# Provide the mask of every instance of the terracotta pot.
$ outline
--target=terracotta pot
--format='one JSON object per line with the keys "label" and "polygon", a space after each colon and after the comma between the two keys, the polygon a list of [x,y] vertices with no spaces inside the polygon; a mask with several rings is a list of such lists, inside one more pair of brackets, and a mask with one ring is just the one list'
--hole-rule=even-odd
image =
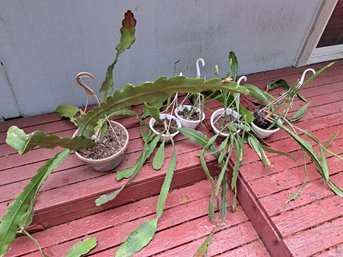
{"label": "terracotta pot", "polygon": [[198,108],[197,107],[195,111],[201,116],[201,120],[189,120],[181,117],[178,113],[178,111],[182,111],[185,107],[188,111],[189,110],[193,107],[190,105],[181,105],[175,109],[175,114],[177,118],[180,122],[182,125],[182,127],[187,128],[195,129],[205,118],[205,116],[204,112],[200,112],[202,111]]}
{"label": "terracotta pot", "polygon": [[[127,148],[129,140],[129,135],[127,130],[124,126],[117,122],[113,121],[110,122],[120,127],[125,131],[126,137],[127,137],[123,147],[116,153],[108,157],[101,159],[93,159],[84,157],[81,155],[76,151],[75,150],[75,155],[82,161],[86,163],[88,166],[97,171],[108,171],[112,170],[118,166],[123,160],[124,158],[125,152]],[[73,136],[76,136],[78,132],[78,129],[74,134]]]}

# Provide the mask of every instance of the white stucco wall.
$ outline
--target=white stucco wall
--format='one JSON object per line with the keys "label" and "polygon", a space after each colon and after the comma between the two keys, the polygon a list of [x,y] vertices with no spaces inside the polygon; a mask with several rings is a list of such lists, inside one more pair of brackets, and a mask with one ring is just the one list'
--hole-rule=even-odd
{"label": "white stucco wall", "polygon": [[[119,30],[124,13],[128,8],[133,11],[137,20],[136,41],[132,48],[121,56],[115,74],[115,84],[119,87],[126,83],[138,84],[148,80],[153,80],[162,75],[173,75],[174,63],[179,60],[175,73],[183,72],[186,76],[195,76],[195,60],[199,57],[205,58],[206,66],[201,72],[208,78],[212,77],[214,64],[219,64],[222,74],[226,73],[228,52],[232,50],[236,52],[240,62],[240,73],[244,74],[290,66],[294,63],[297,54],[315,15],[320,0],[261,0],[257,1],[245,0],[235,1],[219,0],[215,1],[201,0],[147,0],[143,1],[135,0],[118,1],[112,0],[61,0],[57,1],[47,0],[0,0],[0,58],[9,80],[0,77],[0,86],[1,94],[12,87],[22,115],[31,115],[54,111],[56,104],[84,104],[85,97],[81,89],[76,86],[74,80],[75,74],[81,71],[87,71],[95,74],[97,78],[93,85],[99,89],[107,67],[113,60],[115,53],[114,49],[120,37]],[[5,111],[8,101],[0,100],[0,109]],[[8,117],[12,114],[2,110],[1,115]]]}

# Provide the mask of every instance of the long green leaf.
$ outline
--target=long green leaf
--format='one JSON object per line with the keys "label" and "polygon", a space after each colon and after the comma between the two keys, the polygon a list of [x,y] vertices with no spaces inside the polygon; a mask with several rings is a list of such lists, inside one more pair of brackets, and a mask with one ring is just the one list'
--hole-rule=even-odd
{"label": "long green leaf", "polygon": [[294,122],[300,120],[304,115],[310,104],[310,102],[309,102],[306,104],[297,111],[290,119],[290,121]]}
{"label": "long green leaf", "polygon": [[267,104],[270,102],[266,94],[259,88],[254,85],[250,84],[244,84],[245,87],[249,89],[250,93],[250,95],[256,99],[261,101]]}
{"label": "long green leaf", "polygon": [[328,148],[331,144],[337,137],[338,136],[338,132],[336,132],[324,145],[325,148]]}
{"label": "long green leaf", "polygon": [[159,143],[160,135],[157,136],[155,136],[151,142],[145,144],[143,150],[143,151],[138,159],[135,164],[135,165],[127,169],[117,171],[116,179],[119,180],[124,179],[122,178],[127,178],[131,176],[141,169],[141,168],[147,159],[149,158],[155,148],[156,148],[158,141]]}
{"label": "long green leaf", "polygon": [[226,220],[228,205],[228,201],[227,197],[228,189],[227,175],[225,174],[222,188],[221,197],[221,202],[220,211],[221,221],[225,222],[224,221]]}
{"label": "long green leaf", "polygon": [[122,170],[118,171],[116,175],[116,179],[119,180],[126,178],[128,178],[128,179],[124,185],[120,188],[109,194],[106,194],[102,195],[95,200],[96,206],[99,206],[104,204],[115,199],[127,185],[129,185],[139,173],[147,159],[148,159],[155,148],[159,140],[159,136],[157,136],[149,143],[145,143],[144,148],[141,154],[132,167]]}
{"label": "long green leaf", "polygon": [[9,205],[6,212],[1,219],[0,226],[0,256],[2,256],[7,252],[9,244],[15,239],[17,230],[21,227],[27,228],[31,222],[33,213],[33,209],[37,196],[38,192],[41,187],[43,183],[52,172],[63,162],[65,158],[69,156],[71,151],[66,149],[65,150],[57,154],[43,165],[32,178],[28,185],[26,185],[22,192],[18,194],[14,201]]}
{"label": "long green leaf", "polygon": [[[319,160],[313,151],[313,150],[310,143],[305,140],[288,128],[281,124],[278,124],[278,126],[284,130],[286,132],[294,139],[296,140],[296,141],[299,145],[310,157],[318,169],[321,174],[323,174],[322,171],[322,166]],[[283,119],[285,122],[292,126],[287,120],[288,119]]]}
{"label": "long green leaf", "polygon": [[75,106],[71,105],[58,105],[56,109],[56,113],[61,117],[64,118],[64,117],[69,119],[70,121],[76,125],[76,123],[77,115],[83,113],[82,110]]}
{"label": "long green leaf", "polygon": [[117,257],[122,257],[131,256],[135,253],[139,251],[147,245],[153,238],[156,232],[157,228],[157,224],[159,219],[162,215],[165,205],[166,200],[170,187],[176,165],[176,152],[174,146],[174,142],[175,141],[171,140],[173,147],[173,151],[171,160],[163,183],[157,205],[156,213],[157,217],[155,219],[148,221],[144,223],[137,229],[129,235],[129,236],[125,241],[119,248],[115,255]]}
{"label": "long green leaf", "polygon": [[[277,80],[273,80],[269,83],[267,84],[266,89],[267,92],[279,87],[283,87],[285,90],[289,90],[291,87],[285,80],[281,79]],[[296,94],[299,99],[305,102],[307,102],[306,98],[302,96],[298,91]]]}
{"label": "long green leaf", "polygon": [[[343,160],[343,157],[335,153],[328,149],[324,146],[325,144],[324,145],[313,135],[305,130],[302,129],[298,127],[295,127],[315,142],[327,152],[331,154],[337,158],[341,160]],[[330,138],[328,142],[326,144],[332,140],[332,138]],[[334,138],[333,139],[334,141]]]}
{"label": "long green leaf", "polygon": [[163,141],[159,147],[154,157],[153,162],[153,168],[156,170],[160,170],[162,168],[164,161],[164,152],[165,140],[163,140]]}
{"label": "long green leaf", "polygon": [[224,176],[227,170],[228,165],[230,158],[231,157],[227,157],[225,163],[222,165],[220,173],[218,177],[216,186],[215,191],[215,196],[218,196],[219,192],[220,189],[224,178]]}
{"label": "long green leaf", "polygon": [[118,249],[115,254],[115,257],[127,257],[131,256],[142,249],[143,248],[152,240],[156,232],[157,228],[158,218],[154,218],[156,219],[150,220],[145,222],[129,235],[129,236],[125,241]]}
{"label": "long green leaf", "polygon": [[215,229],[213,229],[211,233],[210,233],[208,237],[206,237],[205,241],[203,243],[198,249],[194,256],[195,257],[203,257],[207,256],[208,248],[208,247],[210,244],[214,236],[216,227]]}
{"label": "long green leaf", "polygon": [[303,86],[304,86],[310,82],[319,75],[327,69],[334,65],[334,62],[332,62],[330,63],[319,70],[317,71],[305,81],[302,85]]}
{"label": "long green leaf", "polygon": [[[244,146],[242,141],[237,136],[235,137],[234,138],[235,150],[236,158],[232,173],[231,184],[231,189],[235,191],[236,187],[236,185],[239,173],[239,170],[243,156]],[[236,198],[236,193],[235,196]]]}
{"label": "long green leaf", "polygon": [[119,43],[116,47],[117,53],[114,62],[110,65],[109,66],[106,73],[105,79],[100,90],[100,101],[103,102],[112,94],[114,86],[113,79],[113,71],[116,64],[118,60],[120,54],[124,52],[127,48],[128,50],[134,42],[135,40],[135,29],[136,21],[133,14],[129,9],[125,14],[124,19],[122,22],[122,26],[120,30],[121,34],[121,38]]}
{"label": "long green leaf", "polygon": [[208,216],[210,221],[212,222],[214,219],[215,214],[214,199],[215,201],[214,197],[215,199],[213,192],[210,196],[208,208]]}
{"label": "long green leaf", "polygon": [[[103,133],[104,135],[107,129],[107,122],[110,117],[121,115],[134,116],[138,116],[138,114],[131,110],[125,109],[123,110],[116,111],[108,115],[104,118],[97,121],[97,125],[94,129],[94,134],[97,134],[98,130],[103,129]],[[105,129],[102,128],[106,127],[105,128]]]}
{"label": "long green leaf", "polygon": [[92,140],[79,136],[72,138],[61,138],[55,135],[48,135],[43,132],[37,131],[30,134],[26,134],[23,130],[15,126],[12,126],[8,129],[7,134],[6,143],[18,151],[19,154],[24,154],[37,146],[41,148],[47,148],[52,149],[59,146],[72,150],[76,150],[84,148],[88,148],[94,145],[94,143]]}
{"label": "long green leaf", "polygon": [[145,107],[144,111],[147,111],[148,115],[149,116],[153,118],[158,121],[160,121],[160,113],[159,108],[153,106],[153,105],[151,106],[145,102],[144,103]]}
{"label": "long green leaf", "polygon": [[263,144],[260,144],[260,145],[262,148],[264,150],[271,153],[274,153],[285,156],[293,160],[294,161],[296,161],[296,157],[295,159],[291,154],[284,152],[273,149]]}
{"label": "long green leaf", "polygon": [[172,155],[168,168],[160,193],[158,200],[156,213],[158,219],[161,217],[165,206],[165,204],[172,180],[173,176],[176,166],[176,153],[173,139],[171,139],[173,149],[172,154]]}
{"label": "long green leaf", "polygon": [[213,179],[208,169],[207,164],[205,158],[205,152],[209,147],[212,151],[212,155],[218,159],[219,155],[216,148],[213,144],[213,143],[219,135],[216,135],[210,139],[200,132],[193,129],[185,128],[176,128],[176,130],[177,130],[188,139],[203,146],[204,146],[201,153],[200,154],[200,162],[203,169],[205,173],[207,178],[210,182],[213,189],[214,189],[214,184]]}
{"label": "long green leaf", "polygon": [[268,158],[265,153],[263,148],[258,140],[253,136],[248,135],[248,142],[250,146],[257,154],[261,160],[265,167],[266,166],[270,166],[271,164]]}
{"label": "long green leaf", "polygon": [[320,146],[320,157],[322,166],[323,176],[326,182],[330,181],[329,180],[329,170],[326,159],[325,153],[323,147]]}
{"label": "long green leaf", "polygon": [[67,253],[66,257],[81,257],[81,256],[86,254],[92,250],[97,245],[97,241],[96,238],[90,238],[78,243],[71,248]]}
{"label": "long green leaf", "polygon": [[97,121],[101,119],[115,111],[125,109],[133,105],[137,105],[146,102],[148,103],[155,102],[168,98],[172,94],[177,92],[182,93],[186,92],[195,93],[212,90],[223,90],[229,92],[248,94],[249,90],[243,86],[239,86],[234,82],[226,83],[219,79],[206,80],[200,79],[191,79],[180,76],[176,76],[170,78],[162,77],[154,82],[147,82],[138,86],[134,86],[130,84],[119,90],[116,90],[113,96],[109,97],[106,102],[83,115],[77,120],[81,134],[87,137],[92,136],[94,127],[97,125]]}
{"label": "long green leaf", "polygon": [[245,120],[249,125],[252,121],[253,123],[254,118],[253,114],[247,109],[241,105],[239,105],[239,112],[242,117],[244,117]]}
{"label": "long green leaf", "polygon": [[332,191],[337,195],[341,197],[343,197],[343,190],[339,188],[336,184],[331,181],[330,180],[327,184]]}
{"label": "long green leaf", "polygon": [[[141,119],[144,119],[149,116],[153,117],[157,120],[159,119],[159,114],[157,117],[155,117],[150,114],[152,113],[150,113],[148,108],[145,108],[141,117]],[[158,110],[160,110],[162,107],[164,103],[164,100],[160,101],[159,101],[150,105],[149,107],[154,108]],[[158,117],[158,119],[155,118],[157,118]]]}
{"label": "long green leaf", "polygon": [[226,140],[223,140],[218,149],[219,152],[220,150],[220,153],[218,159],[218,163],[222,163],[224,159],[228,152],[227,149],[228,142],[231,137],[231,134],[230,134],[224,139]]}
{"label": "long green leaf", "polygon": [[209,141],[209,139],[207,136],[200,132],[193,129],[187,128],[174,128],[177,130],[184,136],[188,139],[203,146],[207,145]]}
{"label": "long green leaf", "polygon": [[238,74],[238,71],[239,67],[238,60],[234,52],[230,50],[228,58],[229,64],[228,62],[229,70],[229,71],[226,77],[231,76],[235,82]]}

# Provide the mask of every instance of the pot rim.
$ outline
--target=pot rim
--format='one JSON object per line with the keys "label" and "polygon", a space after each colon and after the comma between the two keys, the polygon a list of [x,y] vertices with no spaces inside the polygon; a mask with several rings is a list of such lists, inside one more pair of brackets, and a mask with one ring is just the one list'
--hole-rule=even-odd
{"label": "pot rim", "polygon": [[[229,112],[229,114],[234,114],[233,116],[238,119],[239,115],[237,112],[230,108],[224,109],[226,108],[221,108],[212,113],[210,121],[211,125],[215,132],[220,134],[221,135],[225,137],[227,137],[229,134],[219,131],[217,127],[214,124],[214,119],[219,115],[225,111],[225,112]],[[237,130],[234,134],[240,133],[241,129],[237,129]]]}
{"label": "pot rim", "polygon": [[[117,152],[114,154],[108,157],[100,159],[95,159],[87,158],[83,156],[76,151],[75,152],[75,156],[76,154],[78,158],[85,162],[92,163],[99,163],[111,160],[116,158],[123,153],[124,153],[127,148],[129,140],[129,134],[127,129],[121,124],[115,121],[111,120],[110,122],[113,124],[115,124],[122,128],[126,135],[126,140],[123,147]],[[77,135],[78,131],[78,129],[74,132],[73,137]]]}
{"label": "pot rim", "polygon": [[251,122],[252,126],[253,126],[257,128],[261,131],[265,132],[266,133],[271,132],[275,132],[281,129],[278,127],[275,129],[264,129],[260,127],[253,122]]}
{"label": "pot rim", "polygon": [[[184,107],[189,108],[187,107],[191,108],[193,106],[191,105],[181,105],[177,107],[174,112],[175,112],[176,117],[181,120],[185,122],[193,123],[193,124],[201,122],[205,119],[205,114],[206,113],[202,112],[203,116],[202,114],[202,119],[194,120],[190,120],[183,118],[182,117],[178,115],[178,112],[179,108]],[[201,111],[197,106],[196,108],[196,112],[201,112]]]}
{"label": "pot rim", "polygon": [[[164,134],[156,131],[153,126],[155,124],[156,120],[153,118],[151,118],[149,122],[149,126],[150,128],[154,133],[158,135],[161,134],[162,137],[166,137],[169,136],[173,137],[177,135],[180,132],[178,131],[174,132],[176,133],[170,134]],[[183,127],[182,126],[181,122],[174,116],[169,114],[160,114],[160,118],[164,118],[167,117],[169,119],[174,119],[176,121],[178,129],[179,128]]]}

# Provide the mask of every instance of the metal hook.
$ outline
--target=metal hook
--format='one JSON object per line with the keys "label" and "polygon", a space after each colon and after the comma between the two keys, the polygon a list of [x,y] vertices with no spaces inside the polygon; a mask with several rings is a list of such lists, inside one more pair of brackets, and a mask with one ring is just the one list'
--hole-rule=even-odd
{"label": "metal hook", "polygon": [[93,74],[86,72],[81,72],[76,75],[75,79],[78,85],[82,87],[85,91],[87,95],[92,96],[96,96],[95,92],[82,81],[81,78],[85,77],[88,78],[95,79],[95,76]]}
{"label": "metal hook", "polygon": [[242,76],[238,79],[237,84],[240,85],[240,83],[243,79],[246,83],[247,80],[247,77],[246,76]]}
{"label": "metal hook", "polygon": [[299,86],[301,86],[304,82],[306,73],[310,71],[314,74],[315,72],[315,70],[311,68],[307,69],[303,72],[303,73],[299,82]]}
{"label": "metal hook", "polygon": [[197,78],[200,78],[201,75],[200,70],[199,63],[201,62],[202,67],[206,66],[205,65],[205,62],[203,58],[198,58],[196,62],[196,68],[197,74]]}

